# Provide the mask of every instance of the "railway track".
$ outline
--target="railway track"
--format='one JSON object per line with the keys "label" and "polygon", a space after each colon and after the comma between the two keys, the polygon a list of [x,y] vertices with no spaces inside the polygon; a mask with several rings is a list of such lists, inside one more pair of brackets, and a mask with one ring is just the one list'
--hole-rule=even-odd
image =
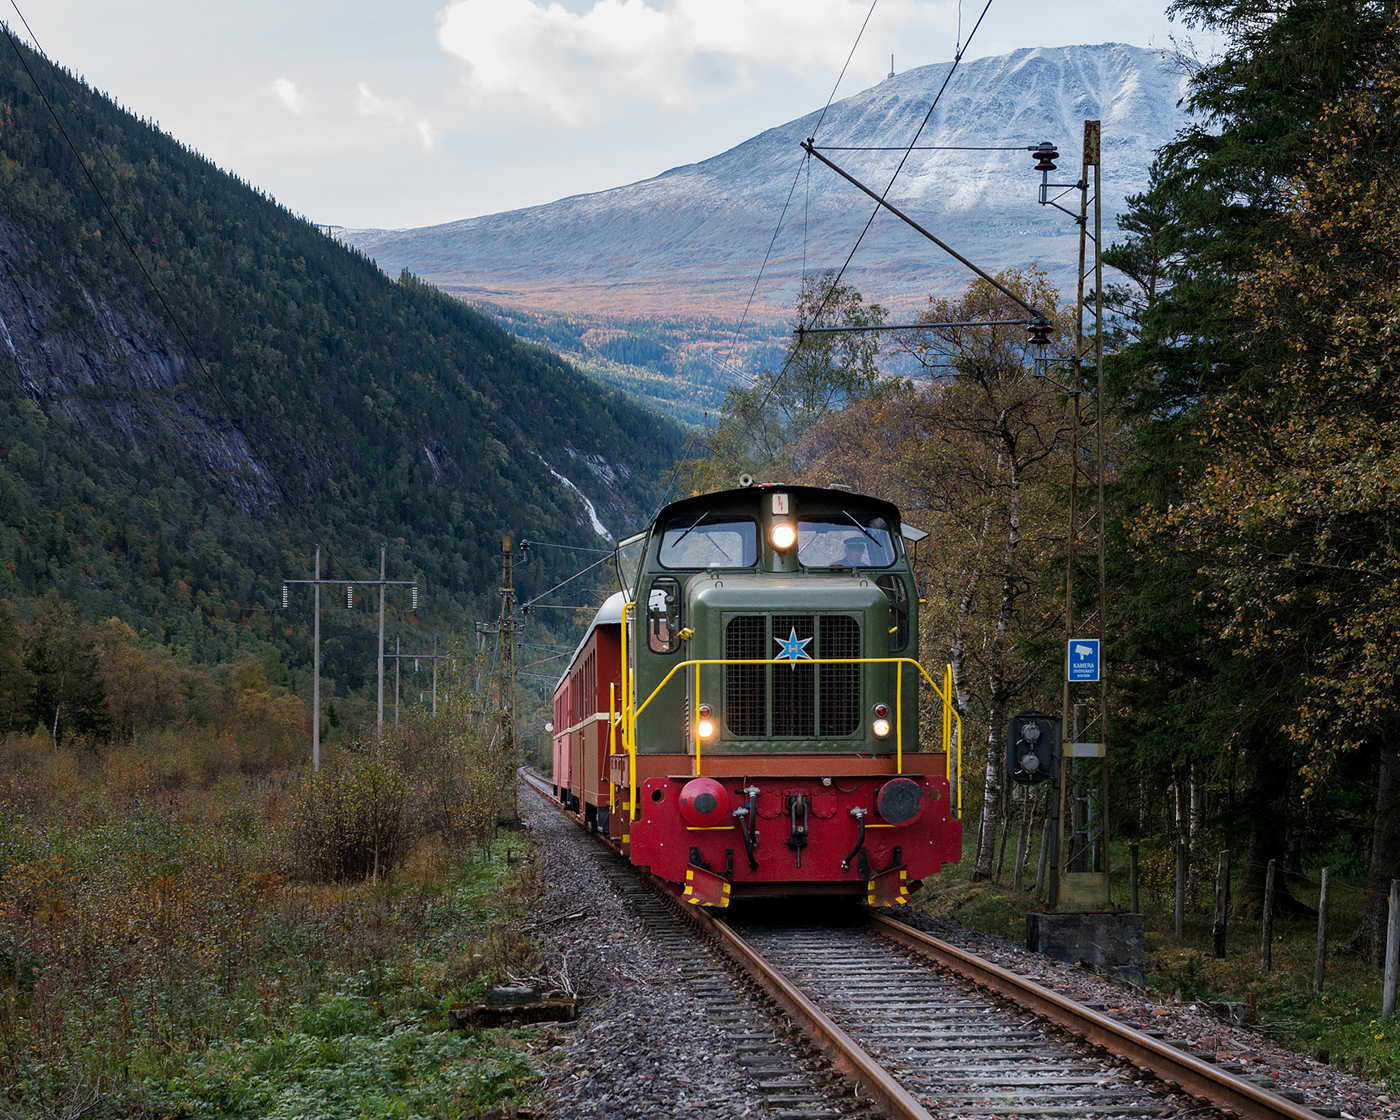
{"label": "railway track", "polygon": [[[882,914],[850,907],[807,922],[753,915],[727,920],[710,911],[684,905],[657,883],[650,907],[681,915],[730,957],[828,1056],[835,1067],[892,1116],[905,1120],[1003,1117],[1158,1117],[1179,1114],[1169,1095],[1180,1092],[1216,1109],[1254,1120],[1318,1120],[1319,1114],[1217,1065]],[[769,1105],[797,1116],[829,1114],[822,1079],[807,1078],[801,1095],[780,1096],[784,1077],[774,1074]],[[721,1004],[726,1000],[718,966],[689,950],[692,968],[705,972]],[[748,1033],[759,1050],[772,1045],[771,1030],[761,1025]],[[675,937],[675,924],[655,921],[646,923],[662,936]],[[552,802],[550,786],[527,772],[526,781]],[[736,1020],[737,1041],[744,1042],[745,1025]]]}

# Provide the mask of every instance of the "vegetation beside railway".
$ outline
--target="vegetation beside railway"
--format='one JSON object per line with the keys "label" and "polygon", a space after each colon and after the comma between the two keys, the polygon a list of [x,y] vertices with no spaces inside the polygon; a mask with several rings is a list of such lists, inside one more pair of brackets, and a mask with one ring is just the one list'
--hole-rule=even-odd
{"label": "vegetation beside railway", "polygon": [[381,742],[353,738],[328,745],[322,771],[270,767],[253,776],[222,765],[223,752],[173,732],[96,751],[82,741],[11,732],[0,749],[0,1115],[298,1116],[472,1116],[526,1092],[533,1036],[523,1031],[448,1031],[447,1010],[511,971],[528,974],[537,950],[513,925],[537,891],[535,864],[528,840],[496,823],[513,812],[513,769],[499,749],[499,721],[485,716],[468,680],[441,696],[438,721],[416,718]]}

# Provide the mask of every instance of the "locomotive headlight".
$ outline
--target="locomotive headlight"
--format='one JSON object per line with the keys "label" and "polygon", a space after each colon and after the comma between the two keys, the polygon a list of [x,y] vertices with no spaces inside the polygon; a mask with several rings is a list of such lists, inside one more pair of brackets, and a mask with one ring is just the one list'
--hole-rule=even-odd
{"label": "locomotive headlight", "polygon": [[771,533],[771,540],[774,547],[780,551],[785,551],[791,548],[796,542],[797,534],[793,525],[788,522],[778,522],[773,527]]}
{"label": "locomotive headlight", "polygon": [[875,736],[882,739],[887,738],[890,732],[890,723],[888,718],[889,710],[887,705],[883,703],[876,703],[873,708],[874,717],[872,724],[872,730]]}
{"label": "locomotive headlight", "polygon": [[701,704],[698,709],[697,733],[700,739],[707,740],[713,737],[715,732],[715,727],[712,716],[712,708],[707,704]]}

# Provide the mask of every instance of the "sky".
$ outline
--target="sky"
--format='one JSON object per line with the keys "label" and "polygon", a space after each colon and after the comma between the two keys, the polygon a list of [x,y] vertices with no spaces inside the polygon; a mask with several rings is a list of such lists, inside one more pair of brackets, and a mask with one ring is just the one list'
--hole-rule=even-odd
{"label": "sky", "polygon": [[[33,33],[26,32],[10,0],[0,0],[0,12],[18,34],[128,108],[315,222],[358,228],[419,227],[620,186],[712,155],[825,104],[849,54],[838,98],[875,84],[890,71],[948,61],[968,36],[985,0],[878,0],[854,51],[871,0],[260,0],[14,0]],[[999,55],[1019,48],[1116,41],[1146,47],[1182,45],[1192,33],[1164,16],[1165,0],[993,0],[964,57]]]}

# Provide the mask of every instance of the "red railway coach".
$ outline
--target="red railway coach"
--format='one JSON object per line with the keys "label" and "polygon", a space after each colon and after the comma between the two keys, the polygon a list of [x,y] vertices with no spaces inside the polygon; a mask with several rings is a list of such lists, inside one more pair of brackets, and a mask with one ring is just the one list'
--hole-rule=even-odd
{"label": "red railway coach", "polygon": [[950,672],[936,682],[918,660],[918,597],[907,542],[924,534],[903,525],[895,505],[845,491],[765,484],[680,500],[664,508],[646,531],[619,543],[616,562],[623,590],[602,606],[555,690],[554,779],[555,795],[635,863],[668,882],[693,903],[724,906],[734,897],[815,894],[863,895],[873,905],[901,904],[923,879],[961,856],[959,721],[950,703]]}

